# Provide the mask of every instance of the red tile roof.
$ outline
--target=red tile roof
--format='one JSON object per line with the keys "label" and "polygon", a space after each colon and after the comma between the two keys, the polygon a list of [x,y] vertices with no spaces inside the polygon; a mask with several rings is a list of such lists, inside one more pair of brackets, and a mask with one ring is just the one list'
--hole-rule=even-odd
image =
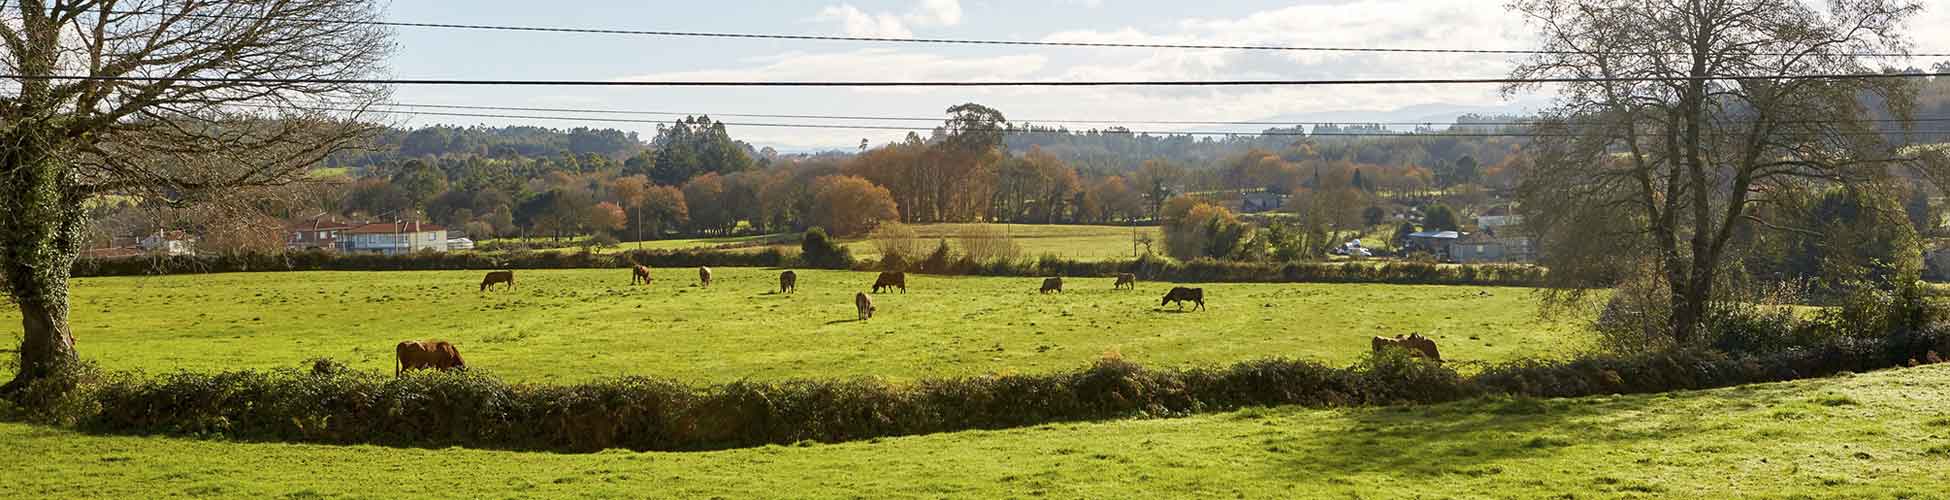
{"label": "red tile roof", "polygon": [[287,229],[294,231],[329,231],[350,229],[356,226],[355,224],[335,221],[300,221],[296,222],[291,222],[286,224]]}
{"label": "red tile roof", "polygon": [[388,234],[421,232],[444,231],[444,227],[432,224],[403,223],[399,224],[386,223],[368,224],[357,226],[345,231],[346,234]]}

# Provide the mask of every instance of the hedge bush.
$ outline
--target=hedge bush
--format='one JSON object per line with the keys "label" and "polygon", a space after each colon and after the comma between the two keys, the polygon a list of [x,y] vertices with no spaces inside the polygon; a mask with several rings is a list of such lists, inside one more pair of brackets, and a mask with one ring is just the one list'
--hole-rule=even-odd
{"label": "hedge bush", "polygon": [[779,249],[765,249],[755,252],[729,252],[702,250],[635,250],[613,254],[537,252],[497,253],[458,252],[426,252],[395,256],[309,251],[269,254],[166,256],[96,259],[78,259],[73,268],[73,275],[79,277],[124,276],[240,272],[446,270],[623,268],[634,262],[655,267],[684,267],[707,266],[734,267],[775,267],[800,264]]}
{"label": "hedge bush", "polygon": [[169,434],[326,443],[576,451],[627,448],[637,450],[704,450],[810,441],[835,442],[881,437],[1140,416],[1173,416],[1254,406],[1295,405],[1318,407],[1442,402],[1477,396],[1561,397],[1700,389],[1901,366],[1950,349],[1950,334],[1941,326],[1881,337],[1838,337],[1816,344],[1764,354],[1739,356],[1706,349],[1587,357],[1566,361],[1520,361],[1494,365],[1468,378],[1448,367],[1390,351],[1341,369],[1303,360],[1274,359],[1243,362],[1226,367],[1153,370],[1111,355],[1081,370],[1046,374],[943,378],[898,385],[873,378],[732,383],[701,388],[656,378],[626,377],[573,385],[510,384],[483,372],[414,373],[401,378],[349,369],[331,361],[315,361],[309,369],[170,374],[160,377],[108,374],[82,366],[29,388],[15,412],[21,418],[106,433]]}
{"label": "hedge bush", "polygon": [[[1535,266],[1508,264],[1479,264],[1465,265],[1407,262],[1363,263],[1294,262],[1282,263],[1225,261],[1204,259],[1182,262],[1151,258],[1132,260],[1088,261],[1067,260],[1048,255],[1033,259],[980,261],[966,257],[952,260],[931,255],[921,269],[930,274],[1029,277],[1112,277],[1120,273],[1133,273],[1143,280],[1177,282],[1446,284],[1451,285],[1506,286],[1528,286],[1542,282],[1546,270]],[[855,270],[878,270],[885,266],[879,262],[864,262],[855,266]]]}
{"label": "hedge bush", "polygon": [[[478,252],[419,253],[395,256],[308,251],[273,254],[158,256],[77,260],[72,272],[78,277],[128,276],[233,272],[541,269],[623,268],[634,262],[657,267],[805,267],[834,269],[883,270],[887,263],[875,261],[856,262],[846,248],[823,238],[809,238],[806,246],[819,251],[792,256],[772,247],[749,253],[704,249],[676,250],[638,250],[612,254],[557,252],[482,253]],[[1545,270],[1534,266],[1502,264],[1458,265],[1413,262],[1349,263],[1294,262],[1290,263],[1236,262],[1201,259],[1183,263],[1150,258],[1119,261],[1075,261],[1045,255],[1036,259],[978,261],[968,258],[948,259],[946,255],[930,255],[919,267],[930,274],[1033,277],[1112,277],[1119,273],[1133,273],[1146,280],[1176,282],[1263,282],[1430,284],[1497,286],[1527,286],[1541,282]],[[903,262],[897,267],[910,268],[913,263]]]}

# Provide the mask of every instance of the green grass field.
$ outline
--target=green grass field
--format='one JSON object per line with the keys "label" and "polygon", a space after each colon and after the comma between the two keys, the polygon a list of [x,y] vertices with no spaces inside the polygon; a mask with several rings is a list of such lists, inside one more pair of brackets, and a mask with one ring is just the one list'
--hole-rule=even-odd
{"label": "green grass field", "polygon": [[251,498],[1501,498],[1945,498],[1950,492],[1950,415],[1950,364],[1814,380],[1670,394],[1561,400],[1480,400],[1429,406],[1332,410],[1256,409],[1178,419],[1127,420],[713,452],[567,454],[230,442],[173,438],[100,436],[12,423],[0,425],[0,475],[0,498],[156,498],[173,496]]}
{"label": "green grass field", "polygon": [[[697,384],[744,379],[877,376],[898,381],[923,377],[1038,372],[1081,368],[1110,350],[1151,366],[1215,365],[1271,357],[1295,357],[1345,365],[1369,350],[1369,336],[1421,332],[1438,340],[1447,359],[1465,361],[1563,355],[1588,344],[1589,337],[1575,320],[1540,320],[1527,288],[1328,284],[1205,284],[1209,310],[1185,313],[1158,303],[1168,283],[1140,283],[1137,291],[1113,291],[1110,278],[1067,280],[1068,293],[1038,295],[1039,278],[909,276],[910,292],[875,295],[880,314],[869,322],[857,322],[851,295],[872,285],[873,273],[801,270],[799,294],[776,295],[777,269],[719,268],[712,288],[697,288],[695,269],[657,269],[651,286],[632,287],[628,270],[519,271],[516,291],[477,292],[481,271],[256,273],[79,279],[73,284],[72,324],[80,352],[107,368],[161,371],[298,367],[305,358],[331,357],[363,370],[392,371],[394,346],[399,340],[439,338],[457,343],[471,366],[515,381],[570,382],[626,374],[660,376]],[[0,321],[18,321],[10,310]]]}
{"label": "green grass field", "polygon": [[[1023,224],[984,224],[1006,235],[1022,248],[1022,257],[1035,259],[1047,254],[1070,260],[1094,261],[1135,258],[1133,244],[1134,236],[1148,236],[1153,242],[1153,251],[1162,254],[1164,250],[1161,231],[1156,226],[1135,228],[1123,226],[1057,225]],[[923,253],[931,251],[945,238],[956,252],[963,251],[957,237],[978,224],[923,224],[911,225]],[[848,240],[848,246],[857,258],[879,258],[879,250],[872,241]],[[1139,246],[1135,251],[1142,252],[1143,247]]]}
{"label": "green grass field", "polygon": [[[1071,260],[1094,261],[1135,258],[1132,246],[1134,235],[1148,235],[1153,241],[1153,252],[1163,253],[1161,230],[1155,226],[1134,228],[1122,226],[1011,224],[988,224],[1013,239],[1022,249],[1022,258],[1037,258],[1047,254]],[[761,243],[786,239],[795,239],[795,235],[772,234],[768,235],[703,238],[672,239],[622,243],[615,247],[592,249],[598,253],[614,253],[638,249],[653,250],[700,249],[739,245],[731,251],[757,251],[767,248],[779,248],[796,254],[798,245],[765,245]],[[908,225],[915,231],[921,252],[930,252],[944,238],[958,253],[962,250],[957,237],[974,224],[945,223]],[[873,242],[864,238],[850,238],[841,240],[857,258],[879,258],[880,250]],[[579,247],[548,250],[558,252],[577,252]]]}

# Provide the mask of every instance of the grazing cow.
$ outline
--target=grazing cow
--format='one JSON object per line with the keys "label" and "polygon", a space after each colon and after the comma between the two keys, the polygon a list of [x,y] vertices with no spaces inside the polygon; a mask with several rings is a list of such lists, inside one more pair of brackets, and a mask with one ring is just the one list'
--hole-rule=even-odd
{"label": "grazing cow", "polygon": [[1117,275],[1114,285],[1114,290],[1128,286],[1131,290],[1135,291],[1136,276],[1131,273],[1121,273]]}
{"label": "grazing cow", "polygon": [[1392,338],[1377,336],[1372,339],[1371,346],[1375,353],[1379,354],[1385,349],[1392,347],[1404,349],[1413,356],[1427,358],[1438,362],[1442,361],[1435,342],[1431,339],[1421,336],[1417,333],[1411,333],[1405,337],[1400,335]]}
{"label": "grazing cow", "polygon": [[856,292],[855,303],[858,313],[858,319],[862,321],[871,319],[876,309],[871,298],[868,294],[861,292]]}
{"label": "grazing cow", "polygon": [[444,341],[409,341],[401,341],[396,348],[396,377],[402,375],[407,370],[430,368],[440,370],[458,369],[465,370],[465,364],[455,345]]}
{"label": "grazing cow", "polygon": [[707,287],[711,284],[712,274],[710,268],[701,266],[699,269],[699,279],[702,287]]}
{"label": "grazing cow", "polygon": [[904,273],[900,272],[882,272],[878,276],[872,288],[873,293],[880,293],[884,288],[889,290],[898,287],[904,294],[907,290]]}
{"label": "grazing cow", "polygon": [[1053,291],[1058,293],[1062,293],[1062,281],[1060,277],[1051,277],[1044,280],[1039,293],[1047,294]]}
{"label": "grazing cow", "polygon": [[514,275],[512,271],[493,271],[487,273],[480,286],[480,291],[484,292],[490,290],[494,284],[506,283],[508,290],[512,290],[515,285]]}
{"label": "grazing cow", "polygon": [[780,289],[780,294],[796,292],[796,273],[791,270],[786,270],[781,273],[779,277]]}
{"label": "grazing cow", "polygon": [[650,268],[646,266],[633,264],[633,269],[632,286],[641,283],[647,285],[651,282]]}
{"label": "grazing cow", "polygon": [[1183,308],[1183,302],[1190,301],[1195,303],[1195,310],[1200,310],[1205,308],[1203,300],[1203,288],[1174,287],[1164,296],[1161,302],[1161,307],[1166,304],[1176,302],[1181,311]]}

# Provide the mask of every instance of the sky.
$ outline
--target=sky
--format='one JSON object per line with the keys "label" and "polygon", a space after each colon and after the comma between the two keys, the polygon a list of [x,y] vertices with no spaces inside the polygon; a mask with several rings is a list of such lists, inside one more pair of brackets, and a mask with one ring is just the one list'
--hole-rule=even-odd
{"label": "sky", "polygon": [[[405,22],[852,36],[1064,41],[1499,49],[1534,48],[1532,32],[1498,0],[1355,0],[1186,2],[1169,0],[877,0],[750,1],[576,0],[551,4],[511,0],[397,0],[385,11],[388,20]],[[1102,80],[1492,78],[1507,76],[1515,56],[1491,55],[1316,53],[1263,51],[983,46],[729,39],[461,30],[401,27],[389,69],[396,78],[609,80]],[[1433,85],[1425,86],[1165,88],[775,88],[399,87],[397,103],[610,109],[716,114],[743,113],[939,117],[952,105],[974,101],[998,109],[1010,119],[1089,129],[1143,120],[1220,120],[1449,121],[1458,113],[1522,112],[1548,105],[1549,95],[1500,96],[1495,85]],[[789,152],[856,148],[863,138],[876,145],[901,138],[905,130],[833,130],[739,126],[744,123],[842,123],[832,120],[725,118],[734,138]],[[402,119],[402,124],[585,126],[616,128],[654,135],[655,124],[603,122],[599,114],[586,121],[421,116]],[[1919,53],[1950,49],[1950,4],[1934,0],[1909,30]],[[1136,131],[1247,131],[1253,128],[1128,124]],[[912,125],[924,133],[931,123],[852,122],[856,124]],[[613,119],[674,119],[659,115],[605,115]],[[1065,120],[1107,121],[1112,123],[1058,123]]]}

